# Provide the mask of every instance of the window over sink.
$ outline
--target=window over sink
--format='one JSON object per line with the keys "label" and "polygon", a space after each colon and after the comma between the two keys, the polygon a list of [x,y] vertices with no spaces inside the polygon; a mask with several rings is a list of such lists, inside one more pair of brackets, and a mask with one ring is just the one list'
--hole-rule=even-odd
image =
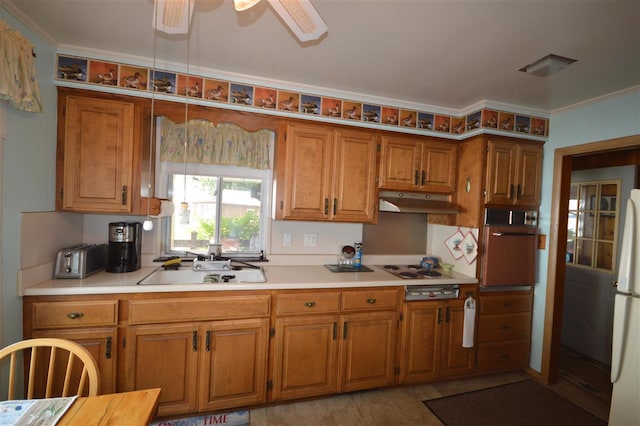
{"label": "window over sink", "polygon": [[[189,252],[206,254],[210,243],[221,244],[223,256],[251,258],[261,256],[267,247],[272,171],[270,167],[261,169],[234,165],[212,164],[206,161],[200,162],[193,158],[179,163],[179,158],[188,158],[189,153],[176,155],[176,149],[180,149],[182,135],[178,134],[169,142],[167,136],[185,127],[169,122],[170,130],[166,129],[168,119],[162,119],[158,128],[160,157],[156,166],[159,193],[173,201],[174,215],[163,219],[161,243],[162,253],[182,255]],[[231,137],[227,132],[224,139],[216,140],[219,136],[209,138],[213,150],[221,143],[230,144],[249,133],[237,127]],[[193,137],[194,132],[189,134],[190,144],[202,150],[202,140],[210,137],[206,134]],[[235,151],[252,149],[249,141]],[[165,156],[162,151],[168,151],[167,145],[173,153]],[[268,156],[272,158],[272,142]]]}

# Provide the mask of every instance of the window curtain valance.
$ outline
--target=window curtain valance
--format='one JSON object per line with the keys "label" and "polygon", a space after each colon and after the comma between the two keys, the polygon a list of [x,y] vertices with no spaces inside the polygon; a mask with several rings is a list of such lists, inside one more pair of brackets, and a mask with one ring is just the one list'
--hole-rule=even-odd
{"label": "window curtain valance", "polygon": [[0,99],[8,100],[15,109],[30,112],[42,112],[42,106],[36,70],[32,44],[20,33],[11,29],[5,21],[0,20]]}
{"label": "window curtain valance", "polygon": [[163,117],[161,127],[161,140],[160,157],[161,161],[224,165],[232,165],[264,170],[270,168],[270,147],[273,135],[273,131],[265,129],[254,132],[247,131],[242,128],[231,123],[221,123],[217,125],[203,120],[192,120],[188,122],[188,143],[185,157],[185,123],[177,124]]}

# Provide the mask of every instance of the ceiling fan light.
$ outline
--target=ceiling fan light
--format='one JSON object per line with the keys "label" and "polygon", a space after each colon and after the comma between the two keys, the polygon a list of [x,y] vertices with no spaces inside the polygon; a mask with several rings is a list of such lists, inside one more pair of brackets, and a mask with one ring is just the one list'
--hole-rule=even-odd
{"label": "ceiling fan light", "polygon": [[153,27],[157,30],[170,34],[181,34],[189,32],[189,26],[193,12],[194,6],[194,0],[154,0]]}
{"label": "ceiling fan light", "polygon": [[327,32],[328,27],[309,0],[268,0],[272,7],[300,40],[303,41],[315,40]]}
{"label": "ceiling fan light", "polygon": [[260,0],[234,0],[234,6],[236,11],[243,11],[248,9],[252,7],[257,4]]}

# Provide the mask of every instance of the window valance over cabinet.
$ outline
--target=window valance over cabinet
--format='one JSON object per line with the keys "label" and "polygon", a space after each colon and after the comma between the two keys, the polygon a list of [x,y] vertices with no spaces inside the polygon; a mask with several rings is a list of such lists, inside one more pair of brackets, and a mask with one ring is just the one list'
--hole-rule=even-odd
{"label": "window valance over cabinet", "polygon": [[5,21],[0,20],[0,99],[8,100],[15,109],[30,112],[42,112],[42,107],[33,51],[33,45],[20,33],[11,29]]}
{"label": "window valance over cabinet", "polygon": [[254,132],[247,131],[242,128],[231,123],[221,123],[217,125],[203,120],[192,120],[188,122],[188,141],[185,154],[185,123],[178,124],[162,117],[160,157],[161,161],[197,163],[204,164],[232,165],[257,169],[270,169],[270,145],[273,139],[274,131],[265,129]]}

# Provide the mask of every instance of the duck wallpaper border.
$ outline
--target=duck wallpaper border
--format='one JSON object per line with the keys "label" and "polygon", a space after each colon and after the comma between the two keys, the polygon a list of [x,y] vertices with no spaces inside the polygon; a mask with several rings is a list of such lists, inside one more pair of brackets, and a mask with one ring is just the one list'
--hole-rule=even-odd
{"label": "duck wallpaper border", "polygon": [[267,109],[355,121],[359,121],[379,125],[400,127],[454,135],[461,135],[479,129],[494,129],[503,132],[513,133],[517,136],[528,135],[540,138],[549,137],[549,119],[506,111],[483,108],[463,116],[455,116],[395,107],[391,105],[380,105],[358,101],[260,86],[162,70],[101,60],[57,54],[56,80],[117,87],[137,91],[153,92],[219,103],[231,103],[259,109]]}

